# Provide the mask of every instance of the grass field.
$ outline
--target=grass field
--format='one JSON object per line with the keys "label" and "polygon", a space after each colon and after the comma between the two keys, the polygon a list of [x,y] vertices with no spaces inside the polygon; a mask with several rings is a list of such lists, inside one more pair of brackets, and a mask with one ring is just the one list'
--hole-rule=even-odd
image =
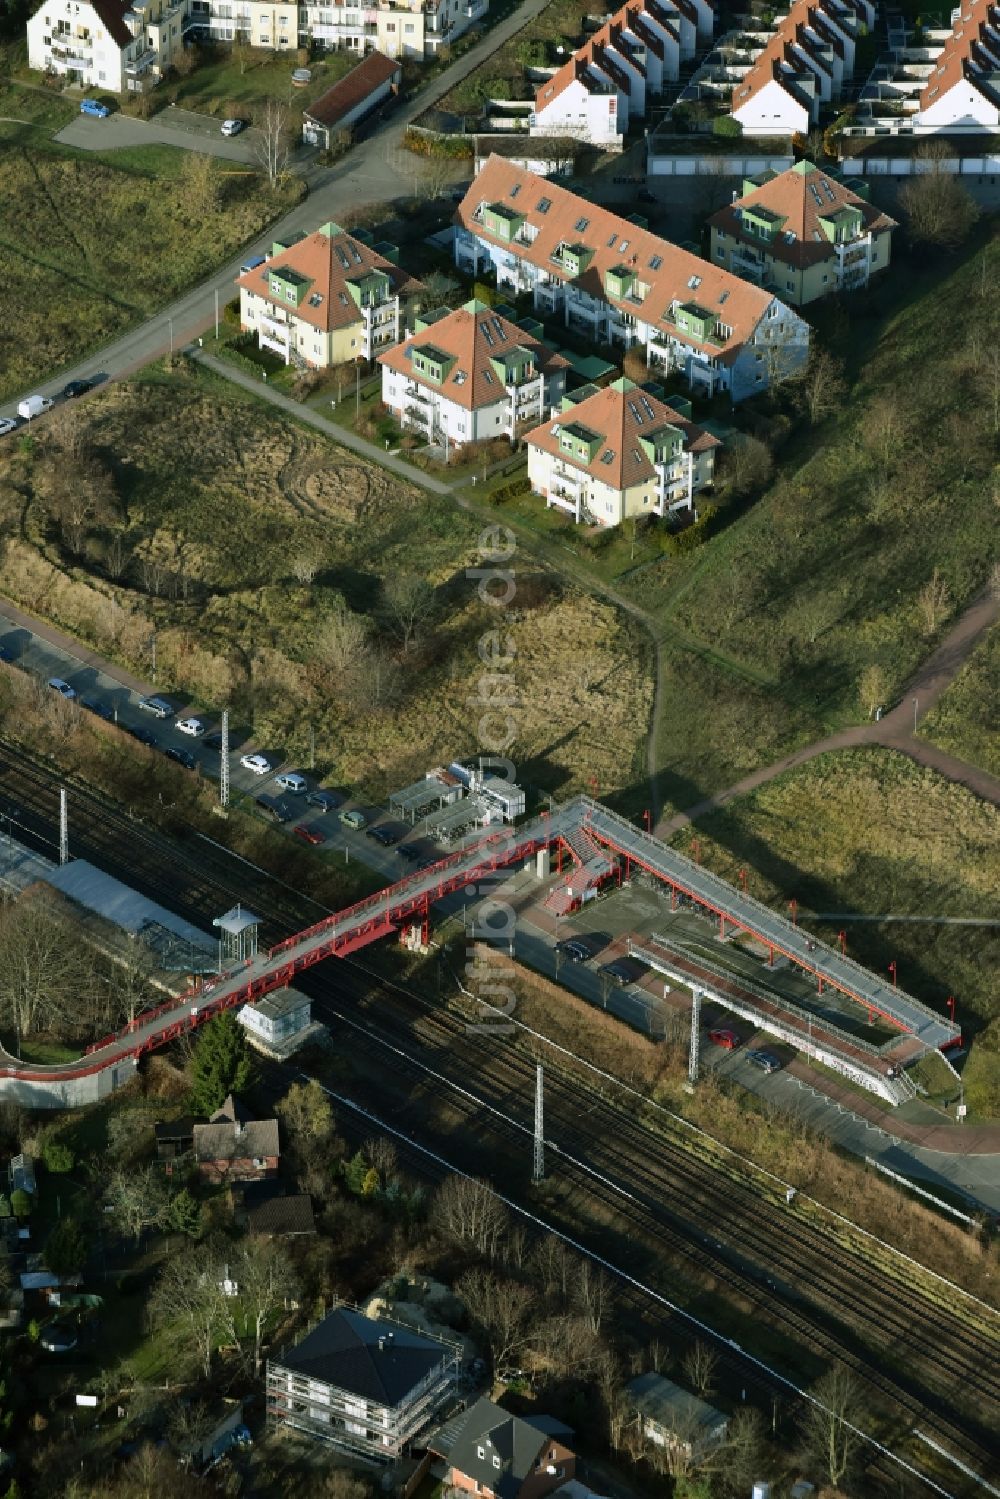
{"label": "grass field", "polygon": [[[439,110],[458,114],[477,111],[487,98],[518,99],[533,97],[534,88],[526,79],[527,66],[556,66],[579,44],[585,16],[594,12],[586,0],[550,0],[540,14],[491,55],[488,60],[452,88],[434,107]],[[565,50],[562,58],[555,49],[561,45]]]}
{"label": "grass field", "polygon": [[[859,697],[859,677],[868,666],[881,669],[890,702],[959,610],[983,587],[997,551],[990,350],[1000,339],[1000,303],[993,292],[1000,276],[1000,241],[983,232],[976,245],[951,263],[907,261],[893,277],[856,301],[822,309],[815,315],[824,343],[846,359],[850,390],[834,415],[812,430],[799,417],[768,492],[693,555],[666,559],[620,583],[620,591],[646,611],[664,643],[664,678],[658,749],[665,803],[683,807],[797,744],[866,715]],[[930,625],[920,604],[937,568],[946,599]]]}
{"label": "grass field", "polygon": [[52,145],[51,133],[66,123],[66,105],[41,91],[10,87],[0,93],[0,115],[27,122],[0,125],[0,399],[25,390],[141,320],[207,274],[301,195],[301,184],[293,183],[277,197],[265,192],[254,175],[231,176],[215,165],[216,204],[208,206],[186,176],[187,154],[162,146],[117,152],[105,159]]}
{"label": "grass field", "polygon": [[244,66],[239,57],[220,49],[218,57],[209,57],[187,77],[171,81],[156,96],[156,102],[171,103],[222,118],[234,114],[251,121],[270,99],[298,111],[310,105],[357,64],[357,57],[348,52],[333,51],[309,63],[313,78],[307,88],[293,88],[290,75],[298,65],[295,53],[274,54],[251,53]]}
{"label": "grass field", "polygon": [[[966,790],[892,752],[873,748],[825,756],[782,776],[748,797],[735,800],[676,840],[688,848],[696,835],[703,864],[734,882],[741,867],[749,871],[750,893],[781,910],[795,896],[801,924],[830,942],[845,928],[850,956],[881,974],[896,960],[900,985],[944,1014],[947,995],[957,996],[957,1017],[967,1038],[975,1037],[969,1064],[972,1078],[983,1073],[983,1086],[971,1088],[970,1102],[984,1113],[1000,1112],[1000,1065],[983,1063],[1000,1011],[994,978],[1000,959],[1000,932],[995,928],[943,924],[841,920],[852,915],[997,919],[996,892],[1000,885],[1000,814]],[[832,913],[830,921],[816,922],[808,913]]]}
{"label": "grass field", "polygon": [[[639,774],[652,687],[649,654],[614,608],[564,585],[540,563],[514,560],[516,593],[503,613],[484,602],[465,568],[479,564],[483,522],[357,458],[198,367],[181,362],[179,372],[116,385],[66,409],[30,446],[6,447],[0,460],[0,492],[12,519],[29,492],[24,533],[6,543],[4,592],[146,672],[150,631],[155,621],[161,685],[183,688],[209,707],[229,704],[274,749],[302,756],[315,731],[317,763],[338,780],[380,795],[454,755],[487,750],[480,721],[494,706],[479,643],[490,630],[503,629],[500,654],[514,657],[502,690],[514,727],[509,753],[527,780],[556,793],[598,784],[613,791]],[[74,521],[64,506],[68,452],[115,455],[100,474],[86,518]],[[407,646],[386,599],[400,575],[429,581],[428,615]]]}
{"label": "grass field", "polygon": [[997,731],[997,704],[1000,679],[1000,628],[994,627],[978,645],[953,683],[921,725],[921,735],[950,753],[981,767],[1000,777],[1000,735]]}

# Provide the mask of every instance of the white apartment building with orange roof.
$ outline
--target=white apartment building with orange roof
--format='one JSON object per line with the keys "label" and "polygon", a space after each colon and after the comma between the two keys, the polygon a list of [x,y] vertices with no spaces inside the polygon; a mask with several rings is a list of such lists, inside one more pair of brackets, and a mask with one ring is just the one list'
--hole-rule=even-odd
{"label": "white apartment building with orange roof", "polygon": [[417,319],[417,330],[398,346],[381,355],[383,403],[391,409],[400,425],[446,447],[505,436],[513,442],[522,432],[543,420],[562,400],[568,361],[484,304],[474,300],[454,311]]}
{"label": "white apartment building with orange roof", "polygon": [[773,136],[807,132],[818,121],[821,105],[839,99],[844,85],[853,75],[856,40],[861,28],[874,25],[875,9],[870,0],[794,0],[787,13],[775,22],[775,31],[732,90],[729,112],[747,135]]}
{"label": "white apartment building with orange roof", "polygon": [[533,490],[545,498],[547,507],[567,511],[577,522],[613,526],[627,519],[684,515],[696,517],[695,496],[712,484],[719,439],[624,377],[578,401],[565,397],[562,412],[527,435],[528,471]]}
{"label": "white apartment building with orange roof", "polygon": [[737,403],[800,369],[808,356],[809,324],[773,294],[658,237],[643,228],[497,156],[491,156],[456,211],[455,257],[458,268],[473,275],[494,269],[499,289],[531,294],[538,314],[557,319],[594,344],[643,349],[651,370],[682,373],[691,388],[710,394],[724,390]]}
{"label": "white apartment building with orange roof", "polygon": [[913,122],[917,129],[927,132],[952,130],[995,131],[1000,129],[1000,4],[995,0],[971,0],[954,10],[952,29],[920,94],[918,111]]}

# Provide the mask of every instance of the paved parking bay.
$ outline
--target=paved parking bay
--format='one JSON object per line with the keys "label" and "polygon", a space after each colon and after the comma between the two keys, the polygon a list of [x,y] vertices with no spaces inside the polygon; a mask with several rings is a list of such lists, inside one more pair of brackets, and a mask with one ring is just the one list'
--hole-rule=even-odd
{"label": "paved parking bay", "polygon": [[80,114],[55,137],[58,143],[89,151],[105,151],[157,144],[162,144],[247,164],[255,163],[256,133],[252,128],[244,130],[239,136],[228,138],[221,135],[221,121],[171,105],[149,120],[141,120],[119,113],[100,119]]}

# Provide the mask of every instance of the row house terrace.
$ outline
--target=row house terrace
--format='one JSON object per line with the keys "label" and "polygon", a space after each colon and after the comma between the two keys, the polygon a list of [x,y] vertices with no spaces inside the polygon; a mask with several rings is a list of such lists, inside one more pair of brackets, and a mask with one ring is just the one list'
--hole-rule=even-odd
{"label": "row house terrace", "polygon": [[475,179],[456,214],[455,258],[460,269],[472,275],[493,268],[499,288],[531,293],[536,311],[547,318],[561,317],[566,327],[593,342],[623,348],[642,347],[651,370],[682,373],[691,388],[710,394],[723,389],[737,402],[796,371],[808,355],[809,328],[799,316],[769,293],[550,182],[494,156]]}
{"label": "row house terrace", "polygon": [[374,357],[401,339],[407,312],[416,311],[423,286],[358,236],[349,234],[332,222],[287,244],[276,243],[268,260],[239,276],[242,329],[256,332],[259,346],[280,354],[286,363],[317,369]]}
{"label": "row house terrace", "polygon": [[794,0],[787,14],[776,22],[774,34],[732,93],[729,110],[747,135],[768,135],[806,131],[819,120],[820,105],[839,99],[845,84],[853,77],[856,39],[862,27],[871,28],[876,12],[869,0]]}
{"label": "row house terrace", "polygon": [[650,98],[660,95],[667,83],[678,79],[681,63],[693,57],[697,48],[711,38],[715,15],[707,0],[630,0],[578,48],[571,58],[538,88],[529,124],[530,133],[541,135],[567,134],[607,148],[620,147],[631,122],[644,118]]}
{"label": "row house terrace", "polygon": [[856,125],[846,133],[901,133],[921,135],[938,134],[992,134],[1000,132],[1000,4],[995,0],[973,0],[953,10],[951,28],[925,28],[918,39],[907,37],[905,46],[894,50],[890,61],[877,65],[862,95]]}
{"label": "row house terrace", "polygon": [[457,446],[504,436],[514,443],[527,429],[540,423],[562,400],[568,362],[513,323],[480,302],[472,301],[454,312],[442,311],[417,320],[415,333],[381,357],[383,401],[403,428],[415,431],[431,443]]}

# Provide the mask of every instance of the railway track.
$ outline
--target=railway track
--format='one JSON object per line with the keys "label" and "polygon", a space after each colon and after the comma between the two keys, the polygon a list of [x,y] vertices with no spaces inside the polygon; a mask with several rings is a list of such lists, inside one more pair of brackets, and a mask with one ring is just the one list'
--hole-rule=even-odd
{"label": "railway track", "polygon": [[[846,1361],[915,1425],[986,1477],[993,1461],[989,1427],[944,1406],[956,1389],[1000,1410],[996,1336],[943,1325],[941,1306],[895,1277],[886,1287],[871,1279],[871,1264],[818,1230],[762,1202],[759,1189],[719,1173],[613,1101],[587,1090],[587,1130],[580,1128],[580,1080],[549,1069],[547,1087],[549,1132],[557,1130],[561,1172],[606,1213],[610,1201],[618,1218],[665,1251],[710,1272],[761,1313],[772,1316],[816,1353]],[[115,808],[84,786],[72,786],[71,840],[74,851],[119,873],[137,888],[200,924],[238,899],[257,906],[268,941],[276,941],[303,926],[305,897],[203,838],[191,834],[179,844]],[[301,985],[340,1024],[359,1025],[384,1058],[408,1031],[440,1062],[448,1058],[458,1076],[446,1078],[451,1102],[469,1092],[468,1078],[488,1068],[493,1098],[502,1071],[504,1117],[497,1117],[488,1098],[477,1094],[468,1105],[470,1131],[490,1119],[489,1141],[517,1139],[519,1152],[526,1159],[535,1062],[518,1047],[490,1048],[466,1038],[461,1018],[421,996],[371,974],[357,960],[345,960],[335,969],[317,970]],[[58,775],[0,742],[0,822],[13,804],[18,835],[51,854]],[[412,1083],[428,1077],[428,1064],[416,1057],[392,1063]],[[381,1018],[392,1013],[395,1029],[382,1035],[363,1009],[374,993]],[[844,1305],[853,1307],[871,1336],[866,1341],[844,1325]],[[351,1017],[336,1006],[347,995],[357,1005]],[[887,1345],[894,1367],[891,1374],[881,1367]]]}

